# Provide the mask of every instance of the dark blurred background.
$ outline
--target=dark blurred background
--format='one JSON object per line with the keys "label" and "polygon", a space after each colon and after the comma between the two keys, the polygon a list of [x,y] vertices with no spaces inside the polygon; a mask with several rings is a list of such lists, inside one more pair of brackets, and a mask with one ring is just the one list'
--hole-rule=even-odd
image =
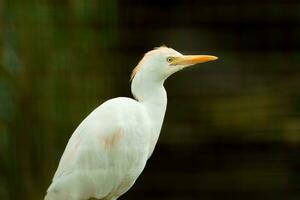
{"label": "dark blurred background", "polygon": [[133,0],[72,0],[66,1],[56,0],[0,1],[0,25],[1,29],[0,62],[0,199],[15,200],[41,200],[50,183],[68,139],[76,127],[90,112],[107,99],[118,96],[131,96],[129,78],[131,71],[146,51],[164,44],[184,53],[212,54],[218,56],[220,60],[182,71],[171,78],[165,83],[169,99],[165,121],[157,148],[134,187],[120,199],[170,200],[269,199],[300,199],[300,11],[300,2],[296,0],[204,0],[200,1],[192,0],[153,0],[149,1]]}

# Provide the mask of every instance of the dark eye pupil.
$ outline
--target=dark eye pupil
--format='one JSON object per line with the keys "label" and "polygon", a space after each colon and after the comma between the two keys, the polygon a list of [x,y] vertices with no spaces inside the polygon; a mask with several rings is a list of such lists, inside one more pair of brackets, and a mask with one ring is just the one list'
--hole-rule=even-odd
{"label": "dark eye pupil", "polygon": [[170,58],[168,58],[167,61],[170,62],[173,60]]}

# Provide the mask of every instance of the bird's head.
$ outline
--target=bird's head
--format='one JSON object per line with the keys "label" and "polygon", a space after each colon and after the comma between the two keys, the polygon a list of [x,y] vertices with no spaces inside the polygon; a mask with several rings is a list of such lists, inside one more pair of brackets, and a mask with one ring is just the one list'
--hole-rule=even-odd
{"label": "bird's head", "polygon": [[211,61],[218,59],[216,56],[206,55],[183,55],[171,48],[163,46],[162,47],[156,48],[146,53],[142,59],[134,69],[131,76],[131,80],[138,79],[142,79],[146,81],[150,80],[155,81],[162,81],[162,82],[175,72],[179,71],[184,68],[200,63]]}
{"label": "bird's head", "polygon": [[152,98],[156,99],[157,97],[163,95],[160,93],[164,93],[164,88],[162,91],[164,81],[171,75],[176,72],[182,69],[195,64],[200,63],[216,60],[218,57],[207,55],[183,55],[171,48],[163,46],[150,51],[146,53],[142,59],[134,69],[131,76],[132,83],[131,88],[133,94],[139,101]]}

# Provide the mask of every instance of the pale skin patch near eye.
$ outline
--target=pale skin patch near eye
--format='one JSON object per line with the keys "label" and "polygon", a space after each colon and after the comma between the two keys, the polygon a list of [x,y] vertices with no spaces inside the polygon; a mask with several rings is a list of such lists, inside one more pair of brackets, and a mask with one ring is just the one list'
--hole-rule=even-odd
{"label": "pale skin patch near eye", "polygon": [[104,147],[106,150],[110,150],[119,142],[123,135],[123,132],[121,128],[120,128],[116,130],[113,134],[100,139],[104,145]]}

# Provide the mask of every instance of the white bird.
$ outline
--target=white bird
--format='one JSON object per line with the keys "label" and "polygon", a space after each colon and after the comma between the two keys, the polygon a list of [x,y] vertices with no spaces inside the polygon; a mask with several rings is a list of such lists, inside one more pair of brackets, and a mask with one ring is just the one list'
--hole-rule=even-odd
{"label": "white bird", "polygon": [[108,100],[94,110],[91,114],[87,116],[74,132],[69,140],[51,184],[48,189],[44,200],[83,200],[91,198],[95,198],[103,200],[115,200],[131,188],[134,183],[143,170],[156,145],[161,129],[166,109],[167,101],[167,95],[163,85],[165,80],[174,73],[186,67],[199,63],[216,60],[218,57],[206,55],[193,55],[185,56],[171,48],[164,47],[160,47],[146,53],[142,59],[134,69],[131,76],[131,90],[135,99],[120,97]]}

